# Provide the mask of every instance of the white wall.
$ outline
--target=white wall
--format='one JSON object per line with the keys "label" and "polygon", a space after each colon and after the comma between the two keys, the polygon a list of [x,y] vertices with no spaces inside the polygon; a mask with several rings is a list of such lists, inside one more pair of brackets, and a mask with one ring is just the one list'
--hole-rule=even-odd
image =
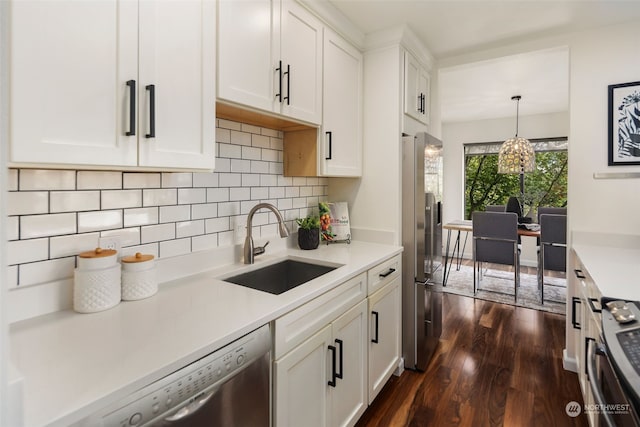
{"label": "white wall", "polygon": [[[514,135],[515,129],[515,110],[514,117],[510,118],[442,124],[444,147],[443,219],[445,223],[464,218],[464,144],[469,143],[502,141]],[[537,138],[567,136],[569,132],[569,116],[567,112],[554,114],[527,116],[520,116],[519,123],[519,135],[530,139]],[[523,251],[521,257],[522,264],[533,266],[537,265],[535,239],[523,239]],[[467,245],[466,255],[471,258],[471,245]]]}

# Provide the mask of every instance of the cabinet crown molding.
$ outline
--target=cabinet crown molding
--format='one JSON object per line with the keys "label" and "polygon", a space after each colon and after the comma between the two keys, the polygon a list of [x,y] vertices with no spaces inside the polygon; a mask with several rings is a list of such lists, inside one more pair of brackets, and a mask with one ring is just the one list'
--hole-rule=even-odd
{"label": "cabinet crown molding", "polygon": [[326,1],[320,2],[316,0],[298,0],[299,3],[320,19],[328,26],[347,40],[357,48],[362,51],[365,45],[365,36],[346,16],[330,3]]}
{"label": "cabinet crown molding", "polygon": [[414,55],[427,71],[431,71],[435,61],[433,56],[416,34],[407,24],[392,27],[372,33],[367,34],[365,41],[365,50],[373,50],[399,44],[405,49]]}

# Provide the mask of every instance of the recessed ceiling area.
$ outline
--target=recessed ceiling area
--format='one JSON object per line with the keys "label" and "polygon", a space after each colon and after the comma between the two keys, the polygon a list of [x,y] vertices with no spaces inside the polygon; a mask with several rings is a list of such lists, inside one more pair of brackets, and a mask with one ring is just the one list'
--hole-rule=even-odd
{"label": "recessed ceiling area", "polygon": [[[415,33],[434,56],[436,61],[483,50],[620,23],[636,25],[640,18],[640,0],[502,0],[498,1],[476,0],[328,0],[365,34],[405,24]],[[510,100],[513,95],[521,95],[520,112],[521,116],[568,111],[569,56],[567,47],[558,47],[456,66],[439,70],[439,104],[442,123],[509,117],[515,114],[515,101]]]}

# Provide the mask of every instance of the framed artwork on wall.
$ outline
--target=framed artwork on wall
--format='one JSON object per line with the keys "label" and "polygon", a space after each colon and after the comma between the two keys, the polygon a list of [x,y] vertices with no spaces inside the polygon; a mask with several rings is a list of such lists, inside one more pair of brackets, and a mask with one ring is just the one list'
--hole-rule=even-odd
{"label": "framed artwork on wall", "polygon": [[640,165],[640,81],[610,85],[608,87],[608,166],[633,165]]}

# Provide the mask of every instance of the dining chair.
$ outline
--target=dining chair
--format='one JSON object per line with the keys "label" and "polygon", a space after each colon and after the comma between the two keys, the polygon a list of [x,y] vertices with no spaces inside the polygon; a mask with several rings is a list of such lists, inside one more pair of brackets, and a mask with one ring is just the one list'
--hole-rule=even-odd
{"label": "dining chair", "polygon": [[473,253],[474,275],[474,296],[479,289],[483,274],[483,262],[514,266],[514,298],[516,302],[519,284],[519,275],[518,224],[518,217],[516,213],[504,212],[473,212],[472,219]]}
{"label": "dining chair", "polygon": [[545,271],[551,271],[566,272],[566,230],[567,216],[555,214],[543,214],[539,216],[540,230],[540,248],[538,254],[538,285],[540,296],[540,302],[544,305],[544,285],[550,286],[565,287],[567,286],[548,283],[545,284]]}
{"label": "dining chair", "polygon": [[[537,223],[540,224],[540,215],[548,214],[561,215],[567,215],[567,207],[556,207],[542,206],[538,207],[537,214]],[[540,239],[539,236],[536,240],[537,250],[540,251]]]}
{"label": "dining chair", "polygon": [[488,212],[505,212],[506,210],[506,206],[504,205],[488,205],[485,207],[485,211]]}

